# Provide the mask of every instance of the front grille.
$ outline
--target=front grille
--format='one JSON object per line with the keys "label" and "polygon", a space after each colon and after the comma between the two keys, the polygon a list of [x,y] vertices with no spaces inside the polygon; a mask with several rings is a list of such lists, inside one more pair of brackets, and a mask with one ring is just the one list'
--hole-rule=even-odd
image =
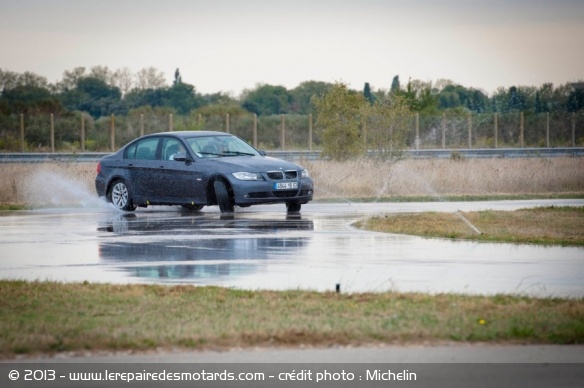
{"label": "front grille", "polygon": [[253,193],[249,193],[248,196],[250,198],[266,198],[269,196],[269,192],[251,192]]}
{"label": "front grille", "polygon": [[273,171],[267,173],[268,177],[273,180],[282,180],[284,176],[284,173],[281,171]]}
{"label": "front grille", "polygon": [[273,191],[273,194],[274,196],[279,198],[292,197],[296,196],[298,192],[297,190],[283,190],[281,191]]}
{"label": "front grille", "polygon": [[298,175],[298,172],[294,170],[289,170],[287,171],[271,171],[267,172],[267,175],[270,179],[275,180],[284,180],[282,179],[290,180],[297,179]]}

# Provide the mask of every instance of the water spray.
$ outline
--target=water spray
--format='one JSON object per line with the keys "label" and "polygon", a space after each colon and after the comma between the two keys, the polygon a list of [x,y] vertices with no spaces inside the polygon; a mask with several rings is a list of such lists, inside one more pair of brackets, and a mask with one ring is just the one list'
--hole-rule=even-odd
{"label": "water spray", "polygon": [[[430,195],[436,199],[441,202],[447,202],[442,195],[437,192],[427,181],[422,180],[414,174],[410,175],[419,182],[427,190]],[[456,214],[458,218],[465,222],[466,225],[479,235],[483,234],[462,214],[460,210],[457,210]]]}
{"label": "water spray", "polygon": [[463,221],[474,231],[479,235],[483,234],[462,214],[460,210],[457,210],[457,211],[455,214]]}

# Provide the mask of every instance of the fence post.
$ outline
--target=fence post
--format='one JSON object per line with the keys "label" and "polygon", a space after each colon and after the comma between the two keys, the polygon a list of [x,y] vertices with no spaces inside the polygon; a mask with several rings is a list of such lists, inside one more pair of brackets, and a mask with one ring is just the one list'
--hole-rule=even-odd
{"label": "fence post", "polygon": [[494,147],[495,149],[498,148],[498,114],[496,113],[494,113]]}
{"label": "fence post", "polygon": [[226,119],[225,117],[226,123],[226,132],[229,133],[230,133],[230,117],[228,113],[226,113]]}
{"label": "fence post", "polygon": [[110,128],[110,147],[112,152],[115,152],[115,118],[114,114],[111,115]]}
{"label": "fence post", "polygon": [[81,152],[85,152],[85,125],[84,114],[82,111],[81,116],[81,129],[80,140]]}
{"label": "fence post", "polygon": [[472,124],[473,126],[472,117],[472,113],[469,113],[468,120],[468,148],[471,149],[472,147]]}
{"label": "fence post", "polygon": [[281,125],[280,138],[281,148],[283,152],[285,149],[285,118],[284,114],[281,114]]}
{"label": "fence post", "polygon": [[51,152],[54,153],[55,151],[55,141],[54,122],[54,114],[51,113],[50,116],[50,138]]}
{"label": "fence post", "polygon": [[572,147],[576,147],[576,138],[575,134],[576,130],[575,119],[575,112],[572,112],[572,124],[571,133],[572,143]]}
{"label": "fence post", "polygon": [[419,133],[419,113],[416,113],[415,116],[415,149],[419,149],[420,142]]}
{"label": "fence post", "polygon": [[363,145],[365,152],[365,154],[368,154],[367,139],[367,122],[365,117],[362,117],[361,121],[362,125],[362,133]]}
{"label": "fence post", "polygon": [[257,149],[258,145],[257,140],[257,114],[254,113],[253,116],[253,126],[252,130],[253,136],[253,147]]}
{"label": "fence post", "polygon": [[524,148],[524,113],[522,112],[520,112],[520,148]]}
{"label": "fence post", "polygon": [[24,153],[25,151],[25,146],[24,127],[24,115],[22,114],[20,114],[20,137],[21,149],[21,153]]}
{"label": "fence post", "polygon": [[173,114],[169,114],[169,131],[172,132],[173,130]]}
{"label": "fence post", "polygon": [[313,123],[312,114],[309,114],[308,121],[309,119],[309,141],[308,139],[309,147],[309,151],[312,151],[313,137]]}
{"label": "fence post", "polygon": [[443,113],[442,118],[442,126],[441,143],[442,149],[445,149],[446,147],[446,115],[447,114]]}
{"label": "fence post", "polygon": [[546,148],[549,148],[550,146],[550,140],[549,136],[550,128],[550,119],[549,112],[546,112]]}
{"label": "fence post", "polygon": [[140,137],[144,136],[144,114],[141,114],[140,117]]}

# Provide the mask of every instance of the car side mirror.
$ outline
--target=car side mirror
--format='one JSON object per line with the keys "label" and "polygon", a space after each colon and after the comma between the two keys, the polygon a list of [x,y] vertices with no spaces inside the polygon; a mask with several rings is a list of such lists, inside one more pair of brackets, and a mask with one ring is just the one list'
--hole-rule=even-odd
{"label": "car side mirror", "polygon": [[266,151],[262,150],[257,151],[259,152],[261,156],[267,156],[267,155]]}
{"label": "car side mirror", "polygon": [[178,153],[172,158],[176,161],[183,162],[188,162],[192,161],[190,157],[185,153]]}

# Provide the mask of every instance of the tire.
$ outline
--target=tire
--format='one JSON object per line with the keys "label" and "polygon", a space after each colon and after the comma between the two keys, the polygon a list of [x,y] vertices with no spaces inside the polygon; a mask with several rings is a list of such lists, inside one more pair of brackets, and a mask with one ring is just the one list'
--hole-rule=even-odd
{"label": "tire", "polygon": [[201,210],[204,206],[205,205],[196,205],[188,204],[186,205],[181,205],[182,208],[187,211],[196,212]]}
{"label": "tire", "polygon": [[126,182],[122,180],[118,180],[113,183],[109,196],[110,202],[118,209],[124,211],[133,211],[137,208],[132,202],[131,194]]}
{"label": "tire", "polygon": [[287,202],[286,204],[287,212],[290,213],[299,213],[301,209],[301,204],[296,202]]}
{"label": "tire", "polygon": [[214,183],[214,187],[216,199],[220,209],[221,213],[233,213],[234,209],[234,205],[230,199],[226,184],[220,180],[216,180]]}

